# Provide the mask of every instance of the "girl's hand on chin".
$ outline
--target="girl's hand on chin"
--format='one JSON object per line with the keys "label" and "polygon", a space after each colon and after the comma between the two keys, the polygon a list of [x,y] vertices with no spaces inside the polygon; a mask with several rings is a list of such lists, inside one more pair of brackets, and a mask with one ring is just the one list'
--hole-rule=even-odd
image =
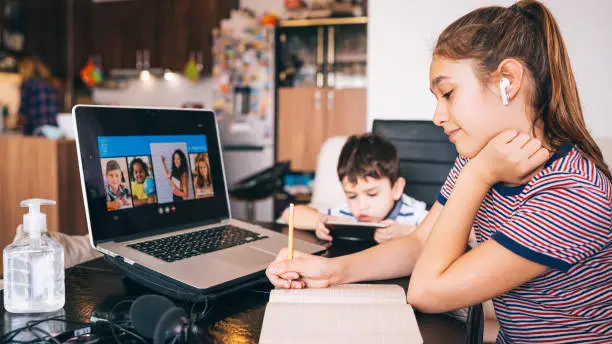
{"label": "girl's hand on chin", "polygon": [[547,149],[543,147],[541,141],[526,134],[518,133],[514,130],[507,130],[492,138],[487,144],[474,158],[469,161],[468,165],[474,166],[472,171],[477,174],[478,179],[490,186],[498,182],[503,182],[513,184],[526,184],[532,177],[533,172],[544,164],[550,158],[551,154]]}

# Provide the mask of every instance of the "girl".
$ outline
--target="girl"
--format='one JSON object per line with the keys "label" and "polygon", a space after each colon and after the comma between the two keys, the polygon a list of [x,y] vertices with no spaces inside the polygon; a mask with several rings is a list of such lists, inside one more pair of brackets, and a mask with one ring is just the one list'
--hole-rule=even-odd
{"label": "girl", "polygon": [[165,164],[165,156],[161,156],[162,165],[167,178],[168,178],[173,192],[173,201],[178,201],[188,199],[187,173],[188,169],[186,155],[180,150],[178,149],[173,152],[173,160],[171,172],[169,172]]}
{"label": "girl", "polygon": [[[319,287],[362,280],[384,279],[412,273],[407,301],[425,312],[442,312],[493,299],[500,328],[497,342],[612,343],[612,188],[610,172],[585,125],[576,85],[566,49],[557,24],[548,9],[537,1],[521,1],[510,7],[487,7],[476,10],[459,19],[444,30],[435,47],[430,72],[431,89],[437,100],[434,122],[445,129],[460,155],[428,216],[414,234],[354,255],[331,259],[297,254],[292,262],[286,261],[286,251],[282,251],[266,273],[275,286],[288,288]],[[472,226],[480,245],[464,254]]]}
{"label": "girl", "polygon": [[122,184],[125,183],[125,179],[118,162],[114,160],[109,160],[106,165],[106,174],[107,186],[106,190],[107,210],[115,210],[131,206],[130,190]]}
{"label": "girl", "polygon": [[213,195],[212,182],[210,174],[210,169],[209,164],[208,157],[206,153],[198,153],[195,158],[195,164],[196,168],[194,180],[193,181],[195,189],[196,198],[202,198],[209,197]]}
{"label": "girl", "polygon": [[19,113],[24,122],[23,131],[23,135],[32,135],[36,128],[45,125],[57,126],[57,115],[59,108],[58,88],[54,84],[51,73],[39,58],[31,57],[26,57],[20,62],[19,69],[19,73],[23,80],[20,90],[21,98]]}
{"label": "girl", "polygon": [[145,190],[145,182],[153,183],[153,179],[149,175],[148,167],[146,163],[140,158],[136,158],[131,161],[130,166],[130,175],[131,185],[133,196],[133,200],[134,206],[138,206],[146,204],[151,204],[156,203],[156,194],[148,194]]}

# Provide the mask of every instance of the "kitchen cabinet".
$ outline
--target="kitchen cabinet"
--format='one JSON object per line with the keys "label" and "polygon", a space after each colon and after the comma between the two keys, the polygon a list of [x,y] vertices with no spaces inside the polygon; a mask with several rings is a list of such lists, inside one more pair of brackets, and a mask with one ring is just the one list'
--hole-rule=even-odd
{"label": "kitchen cabinet", "polygon": [[314,171],[316,167],[318,154],[321,146],[327,138],[335,136],[345,136],[364,133],[366,129],[366,88],[344,89],[305,87],[283,87],[278,90],[277,161],[291,161],[291,169],[295,171]]}

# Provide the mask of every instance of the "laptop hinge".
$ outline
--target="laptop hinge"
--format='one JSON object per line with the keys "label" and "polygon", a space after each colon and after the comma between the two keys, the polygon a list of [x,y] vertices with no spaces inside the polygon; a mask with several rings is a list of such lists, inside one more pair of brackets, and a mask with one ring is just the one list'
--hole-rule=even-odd
{"label": "laptop hinge", "polygon": [[113,257],[113,258],[117,256],[118,255],[108,250],[103,248],[98,245],[96,248],[99,251],[109,256]]}

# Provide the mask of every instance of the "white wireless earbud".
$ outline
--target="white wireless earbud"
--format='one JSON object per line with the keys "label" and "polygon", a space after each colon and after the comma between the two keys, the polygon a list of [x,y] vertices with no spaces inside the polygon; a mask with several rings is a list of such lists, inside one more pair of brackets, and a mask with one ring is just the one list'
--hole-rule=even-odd
{"label": "white wireless earbud", "polygon": [[507,89],[510,85],[510,82],[508,78],[502,77],[500,80],[500,91],[503,105],[508,105],[508,98]]}

